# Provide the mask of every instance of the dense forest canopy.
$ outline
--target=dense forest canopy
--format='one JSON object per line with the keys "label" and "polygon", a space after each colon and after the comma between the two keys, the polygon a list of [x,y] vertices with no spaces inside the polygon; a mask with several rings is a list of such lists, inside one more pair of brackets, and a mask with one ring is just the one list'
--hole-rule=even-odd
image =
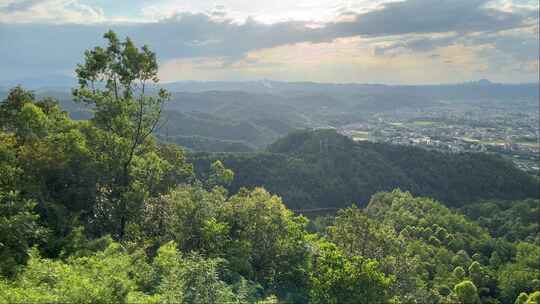
{"label": "dense forest canopy", "polygon": [[381,191],[390,191],[396,188],[408,191],[416,195],[433,197],[450,206],[459,207],[475,201],[488,199],[513,200],[539,196],[540,183],[538,179],[514,167],[512,163],[493,155],[474,153],[453,154],[427,150],[415,147],[409,147],[378,143],[356,142],[331,130],[296,131],[270,145],[267,151],[259,153],[217,154],[200,153],[189,155],[197,174],[204,177],[212,161],[219,160],[238,174],[228,189],[234,192],[243,187],[263,186],[267,189],[282,196],[289,207],[296,210],[320,208],[341,208],[356,204],[364,207],[374,193]]}
{"label": "dense forest canopy", "polygon": [[[327,131],[296,133],[270,146],[269,153],[245,157],[228,154],[222,161],[213,156],[195,157],[195,169],[181,147],[161,142],[154,135],[170,93],[148,94],[147,87],[158,82],[156,55],[146,46],[139,48],[130,39],[120,40],[113,31],[105,34],[107,45],[84,52],[83,62],[75,69],[80,84],[72,93],[79,102],[90,105],[94,115],[88,120],[72,120],[52,98],[37,99],[32,92],[15,86],[0,106],[0,303],[360,303],[538,303],[540,299],[540,252],[538,216],[540,201],[534,189],[539,182],[500,159],[478,155],[448,155],[381,145],[359,145]],[[289,210],[281,197],[255,185],[265,185],[297,205],[345,207],[335,215],[310,220]],[[411,191],[392,190],[397,186]]]}

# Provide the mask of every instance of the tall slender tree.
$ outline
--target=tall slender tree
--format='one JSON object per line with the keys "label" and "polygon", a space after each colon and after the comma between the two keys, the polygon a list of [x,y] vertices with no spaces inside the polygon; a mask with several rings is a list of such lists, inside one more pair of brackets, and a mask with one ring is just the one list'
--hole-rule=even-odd
{"label": "tall slender tree", "polygon": [[135,198],[129,194],[133,180],[132,168],[135,157],[145,153],[144,148],[151,139],[151,135],[158,127],[164,103],[169,99],[170,95],[166,90],[160,89],[157,94],[148,94],[149,86],[159,81],[157,77],[158,67],[155,54],[146,45],[138,49],[131,39],[127,38],[121,42],[113,31],[109,31],[104,36],[108,43],[107,47],[96,47],[85,52],[84,63],[77,65],[76,72],[80,86],[73,90],[73,94],[78,101],[91,105],[94,110],[93,124],[104,132],[105,143],[101,143],[102,154],[109,160],[107,171],[111,174],[102,186],[106,195],[104,200],[110,205],[106,208],[113,211],[117,229],[115,236],[122,240],[125,232],[129,205]]}

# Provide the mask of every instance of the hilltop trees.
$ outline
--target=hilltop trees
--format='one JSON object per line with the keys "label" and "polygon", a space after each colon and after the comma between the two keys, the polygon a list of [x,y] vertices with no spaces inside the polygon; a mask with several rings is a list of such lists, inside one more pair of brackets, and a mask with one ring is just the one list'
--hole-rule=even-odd
{"label": "hilltop trees", "polygon": [[[1,165],[4,172],[0,181],[10,190],[18,190],[22,197],[35,200],[41,221],[54,231],[51,235],[67,235],[70,231],[70,221],[77,221],[86,227],[87,232],[96,236],[110,234],[117,240],[125,239],[126,229],[130,222],[140,217],[145,200],[160,193],[181,182],[188,180],[191,175],[191,168],[185,161],[183,151],[157,143],[151,133],[158,127],[162,105],[168,98],[167,92],[161,91],[156,95],[147,93],[147,85],[156,82],[157,65],[155,55],[145,46],[138,50],[130,39],[121,43],[112,31],[104,35],[108,42],[107,48],[98,47],[85,53],[85,62],[76,68],[80,86],[73,91],[75,99],[90,105],[96,115],[89,121],[72,121],[51,98],[37,101],[32,93],[18,87],[11,90],[7,98],[0,106],[0,126],[3,140]],[[57,254],[61,244],[50,238],[47,245],[51,254]]]}

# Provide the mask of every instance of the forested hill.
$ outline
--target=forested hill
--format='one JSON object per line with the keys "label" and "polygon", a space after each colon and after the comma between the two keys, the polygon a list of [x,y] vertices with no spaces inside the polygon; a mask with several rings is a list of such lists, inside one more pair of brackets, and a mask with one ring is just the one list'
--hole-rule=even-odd
{"label": "forested hill", "polygon": [[493,155],[473,153],[451,154],[417,148],[375,143],[355,142],[344,136],[338,134],[333,130],[298,131],[275,142],[263,153],[214,154],[202,153],[191,155],[196,170],[201,177],[206,175],[212,161],[219,159],[236,173],[235,179],[229,189],[235,193],[242,187],[254,187],[260,184],[270,191],[281,195],[290,208],[297,210],[320,208],[342,208],[354,203],[364,206],[373,194],[379,191],[387,191],[397,188],[409,191],[416,195],[433,197],[444,202],[448,205],[458,207],[473,201],[492,198],[503,199],[520,199],[528,197],[538,197],[538,179],[516,168],[509,162]]}

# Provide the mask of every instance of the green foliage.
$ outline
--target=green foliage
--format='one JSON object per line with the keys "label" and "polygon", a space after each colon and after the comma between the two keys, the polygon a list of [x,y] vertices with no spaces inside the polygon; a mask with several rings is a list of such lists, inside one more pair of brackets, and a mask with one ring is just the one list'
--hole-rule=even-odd
{"label": "green foliage", "polygon": [[295,217],[292,212],[286,209],[280,199],[261,189],[243,192],[228,198],[220,187],[208,191],[199,186],[181,186],[168,194],[148,201],[145,207],[144,221],[139,229],[150,248],[168,241],[174,241],[183,252],[197,251],[208,256],[225,258],[232,271],[250,280],[262,284],[265,288],[277,292],[281,295],[301,293],[306,283],[307,251],[305,226],[307,221],[301,217]]}
{"label": "green foliage", "polygon": [[[405,273],[397,276],[397,293],[407,300],[431,297],[435,303],[442,303],[449,300],[448,286],[453,286],[466,279],[472,280],[478,289],[477,293],[485,302],[497,296],[496,277],[493,272],[497,265],[487,268],[470,258],[471,255],[480,260],[487,260],[490,254],[504,251],[496,244],[512,246],[503,242],[496,243],[486,231],[460,214],[431,199],[414,197],[409,193],[396,190],[391,193],[381,193],[374,195],[366,210],[368,220],[379,222],[379,231],[384,231],[385,241],[374,242],[373,246],[380,245],[379,249],[388,248],[383,256],[381,264],[387,273]],[[507,262],[511,259],[512,253],[500,259]],[[425,290],[420,295],[413,290]],[[396,266],[411,265],[405,269]],[[398,261],[394,257],[402,257]],[[434,238],[441,241],[433,242]]]}
{"label": "green foliage", "polygon": [[[247,152],[252,151],[256,148],[261,148],[286,133],[277,132],[266,126],[263,122],[250,119],[251,113],[246,113],[246,116],[236,113],[231,118],[219,108],[213,113],[188,112],[188,109],[183,108],[170,110],[164,113],[167,118],[164,122],[164,127],[157,131],[160,139],[183,146],[191,150],[198,151],[233,152]],[[176,104],[185,105],[189,100],[190,96],[177,103],[179,97],[175,94],[175,100],[169,104],[168,109],[172,108]],[[207,98],[216,98],[215,103],[224,103],[223,99],[228,97],[210,94],[212,96],[203,96]],[[210,101],[207,99],[197,100],[198,104],[203,104]],[[230,107],[232,104],[224,104],[224,107]],[[246,109],[238,109],[242,112]],[[234,104],[238,101],[234,99]],[[291,127],[286,127],[289,131]],[[248,107],[253,105],[246,104]]]}
{"label": "green foliage", "polygon": [[453,271],[453,273],[454,277],[458,280],[461,280],[465,278],[466,274],[465,270],[461,266],[457,266]]}
{"label": "green foliage", "polygon": [[333,225],[328,228],[329,239],[340,247],[345,249],[348,253],[364,257],[376,259],[380,259],[387,255],[392,254],[393,246],[397,246],[394,239],[390,237],[395,232],[387,227],[383,226],[378,222],[370,218],[363,210],[359,209],[355,206],[339,211],[336,217]]}
{"label": "green foliage", "polygon": [[384,276],[384,274],[378,271],[377,262],[365,259],[359,256],[347,257],[333,244],[323,241],[319,241],[314,248],[314,257],[310,274],[310,283],[311,287],[310,298],[310,303],[329,303],[333,304],[344,303],[386,303],[388,299],[388,295],[387,290],[390,284],[391,279]]}
{"label": "green foliage", "polygon": [[174,243],[167,243],[159,249],[153,263],[156,274],[157,285],[155,298],[159,299],[160,302],[175,303],[238,303],[242,295],[236,296],[230,287],[219,278],[218,272],[220,260],[216,259],[205,259],[195,253],[187,257],[181,257]]}
{"label": "green foliage", "polygon": [[255,150],[250,146],[242,141],[224,140],[200,136],[187,136],[178,135],[174,136],[162,135],[158,134],[157,136],[160,140],[173,143],[183,147],[190,151],[205,152],[252,152]]}
{"label": "green foliage", "polygon": [[307,222],[305,218],[296,216],[286,208],[279,197],[270,194],[261,187],[250,192],[245,191],[232,196],[227,203],[223,205],[223,209],[219,218],[231,228],[229,236],[233,245],[226,251],[233,268],[242,269],[239,273],[249,279],[259,282],[265,287],[275,291],[280,295],[285,296],[289,293],[301,293],[306,287],[307,247],[305,227]]}
{"label": "green foliage", "polygon": [[526,304],[526,301],[527,303],[529,297],[528,296],[526,293],[522,292],[516,299],[517,300],[513,303],[516,304]]}
{"label": "green foliage", "polygon": [[[205,168],[197,180],[193,175],[193,167],[180,147],[159,142],[152,136],[161,120],[161,107],[169,97],[166,91],[146,93],[146,87],[157,82],[157,59],[147,46],[138,49],[129,38],[121,42],[112,31],[106,33],[107,47],[86,51],[84,62],[76,68],[80,86],[73,92],[78,101],[88,104],[95,114],[87,121],[72,121],[50,97],[37,101],[33,93],[16,86],[0,105],[0,303],[396,303],[537,303],[540,296],[540,248],[538,244],[537,199],[514,202],[480,202],[455,211],[430,198],[420,197],[398,190],[371,195],[376,191],[402,188],[444,200],[451,206],[460,206],[480,198],[523,198],[530,195],[538,182],[491,156],[443,154],[393,146],[355,143],[330,131],[299,132],[273,144],[267,153],[238,156],[195,156],[196,167]],[[261,187],[240,188],[262,184],[284,196],[290,205],[302,208],[359,204],[311,222],[287,209],[282,199]],[[289,129],[261,116],[260,123],[276,129]],[[357,208],[371,198],[366,209]]]}
{"label": "green foliage", "polygon": [[528,199],[521,201],[489,201],[470,204],[460,209],[461,211],[484,227],[489,230],[494,237],[503,237],[511,242],[524,241],[540,244],[540,223],[538,220],[540,217],[540,199]]}
{"label": "green foliage", "polygon": [[[187,252],[195,250],[201,252],[214,253],[212,246],[221,246],[215,249],[222,249],[223,243],[217,240],[228,241],[225,237],[228,233],[228,229],[222,223],[217,221],[218,207],[226,202],[226,198],[223,192],[218,189],[209,192],[198,186],[190,186],[186,185],[178,187],[167,194],[147,200],[145,204],[143,218],[140,229],[143,233],[142,237],[154,246],[174,240],[182,251]],[[223,232],[222,237],[215,234],[211,236],[211,232],[216,233]],[[214,239],[215,243],[207,243],[206,239]]]}
{"label": "green foliage", "polygon": [[501,296],[505,301],[510,303],[512,301],[522,292],[530,292],[537,291],[539,287],[537,283],[540,279],[540,247],[536,245],[522,242],[516,245],[517,253],[514,259],[500,268],[498,272],[498,285],[501,290]]}
{"label": "green foliage", "polygon": [[526,304],[539,304],[540,302],[540,291],[536,291],[532,293],[531,293],[528,298]]}
{"label": "green foliage", "polygon": [[454,291],[460,303],[467,304],[473,304],[480,303],[480,299],[478,295],[477,289],[473,282],[469,281],[464,281],[454,286]]}
{"label": "green foliage", "polygon": [[16,162],[17,158],[16,147],[16,138],[15,136],[0,132],[0,172],[3,174],[0,174],[0,190],[16,189],[16,188],[22,177],[23,170],[18,166]]}
{"label": "green foliage", "polygon": [[18,265],[27,261],[27,252],[30,246],[35,243],[44,231],[37,223],[38,217],[34,212],[35,202],[20,197],[19,193],[13,192],[4,193],[0,191],[0,275],[10,276],[14,274]]}
{"label": "green foliage", "polygon": [[104,251],[93,256],[69,259],[66,263],[59,261],[54,261],[41,258],[36,250],[31,251],[31,256],[28,264],[24,270],[9,287],[0,292],[0,299],[8,303],[83,303],[108,302],[125,303],[127,295],[136,287],[129,277],[129,270],[131,266],[131,260],[116,244],[109,247]]}
{"label": "green foliage", "polygon": [[468,269],[469,276],[474,284],[477,286],[482,286],[484,276],[482,267],[479,262],[473,261],[475,262],[472,262]]}
{"label": "green foliage", "polygon": [[139,50],[128,37],[123,43],[119,40],[114,32],[110,31],[103,36],[109,42],[106,48],[98,47],[85,52],[85,62],[78,65],[76,70],[80,87],[72,92],[77,100],[93,106],[94,110],[93,125],[104,133],[101,152],[108,160],[103,164],[110,177],[103,185],[106,189],[101,200],[106,208],[114,215],[108,224],[110,228],[105,232],[112,233],[116,238],[123,239],[129,221],[138,216],[131,211],[140,210],[142,203],[159,183],[167,170],[167,162],[160,160],[158,155],[152,152],[152,134],[159,124],[163,104],[170,96],[165,90],[160,90],[157,96],[147,95],[146,86],[157,82],[157,62],[155,54],[145,45]]}
{"label": "green foliage", "polygon": [[[73,256],[64,261],[43,259],[35,249],[31,250],[29,263],[13,282],[0,282],[0,303],[130,303],[137,302],[154,303],[241,303],[242,295],[234,293],[231,287],[221,280],[218,273],[220,261],[213,259],[205,259],[197,255],[182,257],[172,242],[162,246],[151,264],[139,261],[135,254],[130,254],[117,243],[111,243],[105,250],[96,252],[90,255],[77,257]],[[144,292],[140,276],[146,274],[148,280],[154,281],[152,288]]]}
{"label": "green foliage", "polygon": [[112,244],[113,240],[108,236],[103,237],[95,239],[89,239],[86,235],[83,227],[75,227],[63,240],[62,250],[60,254],[60,258],[66,259],[70,257],[78,257],[89,256],[99,251],[103,251]]}
{"label": "green foliage", "polygon": [[217,160],[211,164],[211,173],[208,179],[208,183],[210,187],[219,186],[217,185],[224,186],[229,186],[232,182],[234,178],[234,172],[231,170],[226,168],[221,161]]}
{"label": "green foliage", "polygon": [[406,229],[408,234],[429,241],[430,236],[437,235],[441,238],[441,246],[456,252],[453,262],[457,266],[468,267],[471,261],[469,253],[473,254],[482,247],[484,243],[488,242],[490,238],[489,234],[475,223],[466,219],[463,215],[449,209],[438,202],[428,198],[413,197],[410,193],[397,190],[390,193],[381,193],[374,195],[366,209],[369,215],[383,223],[387,224],[395,229],[399,233]]}
{"label": "green foliage", "polygon": [[266,151],[257,153],[228,153],[214,154],[196,153],[191,156],[198,176],[207,176],[210,164],[216,160],[221,160],[225,166],[236,172],[235,180],[228,189],[232,194],[241,188],[263,186],[270,191],[282,196],[288,207],[297,210],[306,210],[318,208],[345,208],[354,203],[364,207],[372,195],[380,191],[391,191],[397,188],[409,191],[415,195],[432,197],[452,207],[459,207],[478,200],[487,199],[507,199],[512,200],[538,196],[538,180],[514,167],[512,164],[492,155],[473,153],[453,154],[431,151],[420,148],[357,142],[338,134],[333,130],[297,131],[269,146]]}

